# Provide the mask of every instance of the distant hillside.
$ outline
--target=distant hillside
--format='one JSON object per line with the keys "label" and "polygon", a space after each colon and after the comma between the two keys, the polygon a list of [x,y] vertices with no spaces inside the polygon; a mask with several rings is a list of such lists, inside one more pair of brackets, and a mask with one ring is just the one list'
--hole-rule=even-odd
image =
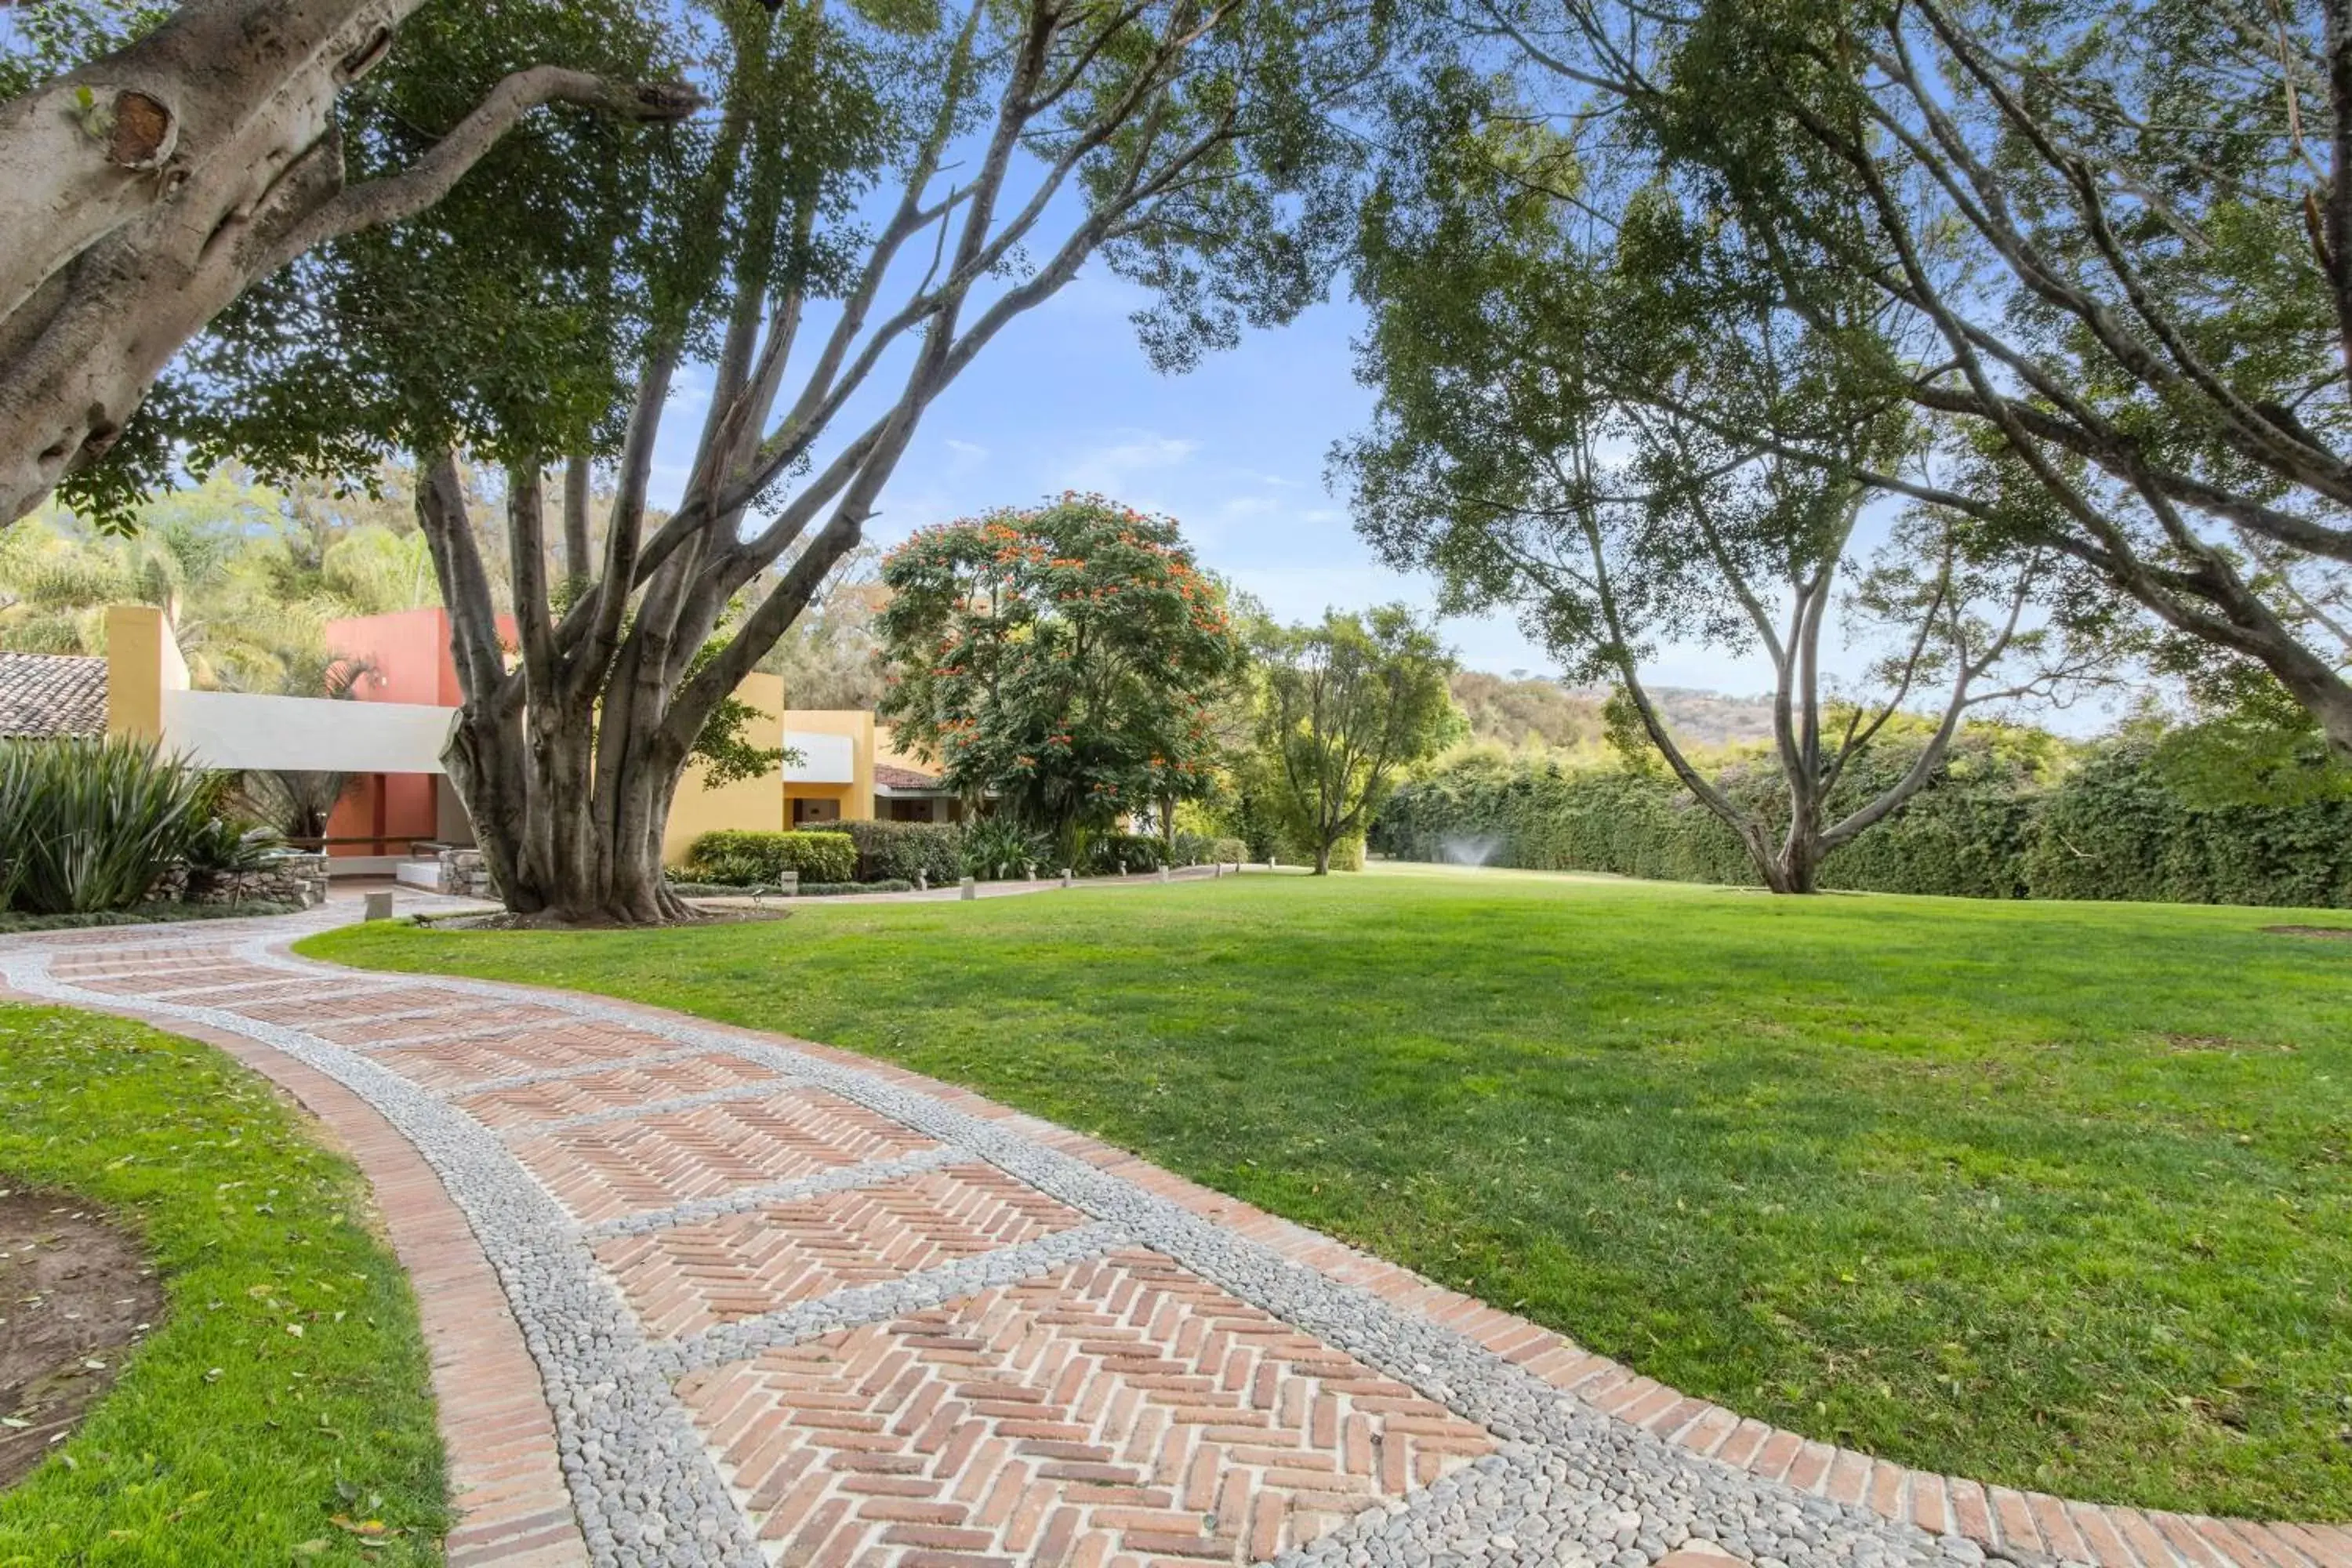
{"label": "distant hillside", "polygon": [[[1567,751],[1591,748],[1605,744],[1604,689],[1571,689],[1549,679],[1514,679],[1467,669],[1454,676],[1452,692],[1470,721],[1473,740],[1519,748],[1536,744]],[[1674,687],[1651,687],[1650,692],[1679,742],[1696,749],[1760,742],[1769,737],[1771,705],[1768,697],[1733,697],[1710,691]]]}
{"label": "distant hillside", "polygon": [[[1766,696],[1738,697],[1696,689],[1648,686],[1653,700],[1666,716],[1669,728],[1678,741],[1694,748],[1751,743],[1769,740],[1771,734],[1772,700]],[[1595,700],[1606,700],[1602,693]]]}

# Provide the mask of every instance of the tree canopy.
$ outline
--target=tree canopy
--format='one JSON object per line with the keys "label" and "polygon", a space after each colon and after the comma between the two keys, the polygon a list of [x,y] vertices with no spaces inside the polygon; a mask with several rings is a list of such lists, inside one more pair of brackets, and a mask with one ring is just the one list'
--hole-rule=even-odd
{"label": "tree canopy", "polygon": [[[677,68],[669,8],[626,0],[528,0],[483,11],[405,0],[320,0],[295,6],[247,0],[169,5],[35,0],[0,48],[0,226],[13,240],[0,265],[0,520],[14,521],[64,481],[77,508],[121,519],[139,492],[163,480],[183,447],[205,454],[234,431],[257,462],[278,448],[324,450],[362,468],[334,426],[299,398],[257,406],[253,390],[287,362],[312,353],[333,317],[373,309],[408,321],[472,284],[475,338],[496,329],[499,292],[513,304],[551,291],[572,306],[571,334],[593,339],[600,278],[622,232],[589,220],[613,189],[642,186],[643,168],[584,125],[673,121],[698,108],[697,93],[647,76]],[[434,289],[431,239],[389,237],[387,228],[464,188],[470,198],[526,189],[569,221],[527,226],[508,202],[503,240],[528,262],[501,270],[470,245],[458,289]],[[257,282],[278,280],[267,331],[245,333],[243,353],[194,354],[176,377],[179,394],[145,405],[151,385],[188,342]],[[280,278],[289,262],[332,244],[397,258],[365,301],[337,298],[319,278]],[[583,395],[561,338],[527,345],[520,336],[503,345],[529,384]],[[578,122],[538,112],[558,103],[582,110]],[[362,396],[342,384],[308,390]]]}
{"label": "tree canopy", "polygon": [[[1593,177],[1581,203],[1601,217],[1663,208],[1686,235],[1721,237],[1786,308],[1812,317],[1861,289],[1887,313],[1892,355],[1863,344],[1851,366],[1931,422],[1933,461],[1909,468],[1867,466],[1874,483],[1974,520],[1990,534],[2082,564],[2108,590],[2063,604],[2086,632],[2111,633],[2118,601],[2152,618],[2183,666],[2246,665],[2276,683],[2341,752],[2352,752],[2345,573],[2352,559],[2346,364],[2352,353],[2352,174],[2336,165],[2352,138],[2352,100],[2331,70],[2346,43],[2341,8],[2313,0],[2255,10],[2201,0],[2105,0],[2026,7],[1984,0],[1673,0],[1663,5],[1573,0],[1456,0],[1452,19],[1500,48],[1516,95],[1512,123],[1541,123],[1576,144]],[[1795,439],[1791,453],[1835,468],[1839,455]]]}
{"label": "tree canopy", "polygon": [[898,741],[937,761],[948,785],[1055,838],[1069,865],[1074,829],[1108,827],[1132,812],[1157,813],[1210,789],[1217,749],[1208,710],[1234,675],[1243,652],[1220,588],[1198,569],[1173,520],[1148,516],[1096,496],[1069,495],[1039,509],[1008,510],[919,531],[885,558],[882,579],[891,596],[877,620],[890,679],[879,711],[895,723]]}
{"label": "tree canopy", "polygon": [[1265,754],[1264,773],[1293,832],[1314,854],[1316,874],[1328,874],[1335,845],[1365,833],[1383,803],[1411,768],[1467,731],[1448,689],[1454,660],[1403,605],[1389,605],[1360,615],[1329,610],[1319,624],[1291,627],[1261,626],[1255,650],[1264,673],[1259,740]]}

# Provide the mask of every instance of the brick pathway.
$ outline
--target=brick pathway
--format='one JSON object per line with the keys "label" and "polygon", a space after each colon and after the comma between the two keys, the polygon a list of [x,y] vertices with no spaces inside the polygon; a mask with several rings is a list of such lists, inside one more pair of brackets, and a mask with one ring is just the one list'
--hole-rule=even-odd
{"label": "brick pathway", "polygon": [[[1547,1331],[1081,1138],[940,1084],[835,1051],[604,1002],[460,982],[359,974],[285,957],[286,924],[225,923],[0,942],[0,966],[13,991],[123,1012],[216,1042],[281,1080],[332,1127],[368,1170],[424,1307],[463,1523],[448,1542],[451,1563],[709,1563],[900,1565],[1248,1563],[1306,1549],[1343,1561],[1645,1562],[1706,1543],[1640,1485],[1612,1490],[1610,1464],[1638,1468],[1665,1495],[1736,1496],[1751,1521],[1803,1505],[1828,1533],[1820,1561],[2068,1560],[2113,1568],[2352,1568],[2352,1534],[2326,1526],[2257,1525],[2088,1506],[1911,1472],[1768,1428],[1637,1376]],[[1707,1527],[1752,1556],[1805,1557],[1805,1543],[1734,1521]],[[1558,1473],[1560,1489],[1513,1493],[1511,1477]],[[1622,1500],[1595,1525],[1576,1489]]]}

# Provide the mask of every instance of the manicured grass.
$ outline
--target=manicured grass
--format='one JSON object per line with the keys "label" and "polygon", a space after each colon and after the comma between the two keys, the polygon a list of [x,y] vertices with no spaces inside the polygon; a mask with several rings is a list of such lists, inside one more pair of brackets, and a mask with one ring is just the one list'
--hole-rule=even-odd
{"label": "manicured grass", "polygon": [[55,1187],[97,1201],[144,1236],[163,1279],[166,1317],[131,1357],[117,1384],[49,1460],[0,1497],[0,1568],[138,1564],[142,1568],[219,1568],[223,1565],[438,1563],[446,1518],[443,1459],[414,1300],[399,1264],[366,1227],[366,1186],[349,1163],[320,1149],[264,1081],[210,1047],[118,1020],[56,1009],[3,1005],[0,1026],[0,1186]]}
{"label": "manicured grass", "polygon": [[791,921],[638,934],[461,933],[354,926],[308,944],[332,959],[581,987],[831,1041],[972,1086],[1517,1310],[1671,1384],[1779,1424],[1914,1465],[2099,1500],[2265,1517],[2352,1518],[2352,942],[2263,934],[2269,923],[2352,924],[2336,913],[1825,896],[1803,900],[1665,885],[1395,869],[1320,882],[1277,878],[908,906],[801,908]]}

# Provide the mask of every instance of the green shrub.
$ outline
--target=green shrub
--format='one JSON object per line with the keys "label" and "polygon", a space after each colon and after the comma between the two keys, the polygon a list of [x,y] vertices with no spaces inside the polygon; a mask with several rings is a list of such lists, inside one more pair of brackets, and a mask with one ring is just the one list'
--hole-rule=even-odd
{"label": "green shrub", "polygon": [[178,902],[142,903],[123,910],[43,915],[0,912],[0,934],[83,929],[99,929],[133,925],[276,916],[301,912],[299,904],[257,900],[203,904]]}
{"label": "green shrub", "polygon": [[970,825],[962,831],[961,873],[981,879],[1006,879],[1025,877],[1032,867],[1042,867],[1048,858],[1048,849],[1044,838],[1005,817],[992,817]]}
{"label": "green shrub", "polygon": [[848,835],[837,832],[719,830],[700,835],[690,844],[682,869],[688,880],[737,887],[772,885],[791,872],[805,882],[838,883],[852,880],[856,871],[856,846]]}
{"label": "green shrub", "polygon": [[1176,833],[1173,863],[1184,866],[1198,866],[1217,863],[1237,863],[1249,859],[1247,846],[1241,838],[1184,831],[1181,829]]}
{"label": "green shrub", "polygon": [[839,823],[838,827],[852,838],[857,852],[856,878],[866,880],[887,879],[912,882],[919,874],[935,884],[953,881],[963,873],[962,842],[964,830],[961,825],[860,820]]}
{"label": "green shrub", "polygon": [[283,837],[277,829],[236,815],[223,814],[206,817],[191,837],[182,858],[188,872],[187,888],[189,897],[195,898],[236,877],[265,869],[289,853]]}
{"label": "green shrub", "polygon": [[882,879],[877,881],[815,884],[804,884],[798,889],[801,897],[817,897],[897,893],[915,890],[912,883],[899,879]]}
{"label": "green shrub", "polygon": [[[2109,742],[2059,777],[2048,764],[2049,752],[2016,731],[1990,727],[1966,736],[1931,784],[1898,812],[1829,858],[1821,880],[1829,889],[1958,896],[2352,907],[2352,802],[2330,799],[2280,805],[2199,805],[2168,789],[2143,741]],[[1651,879],[1754,885],[1758,879],[1734,834],[1664,773],[1612,768],[1567,769],[1555,761],[1472,752],[1400,789],[1375,825],[1374,846],[1401,859],[1456,860],[1534,868],[1596,870]],[[1847,806],[1878,789],[1916,753],[1900,744],[1868,758],[1843,784],[1833,805]],[[1727,767],[1717,782],[1737,799],[1769,806],[1780,782],[1769,760]]]}
{"label": "green shrub", "polygon": [[0,905],[34,914],[79,913],[128,908],[142,900],[163,873],[184,857],[194,837],[205,827],[214,791],[205,774],[163,757],[153,743],[110,737],[0,741]]}
{"label": "green shrub", "polygon": [[1158,836],[1104,831],[1092,835],[1086,847],[1084,866],[1076,868],[1096,875],[1113,875],[1157,870],[1167,859],[1166,847]]}

